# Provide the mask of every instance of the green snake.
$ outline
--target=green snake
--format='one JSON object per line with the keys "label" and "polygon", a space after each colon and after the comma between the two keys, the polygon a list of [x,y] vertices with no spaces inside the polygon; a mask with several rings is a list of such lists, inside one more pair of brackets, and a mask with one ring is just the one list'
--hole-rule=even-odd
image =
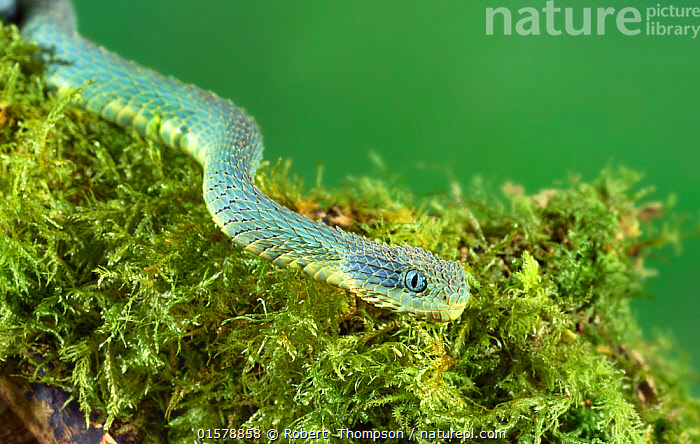
{"label": "green snake", "polygon": [[231,102],[218,96],[136,65],[90,42],[77,33],[75,14],[70,0],[32,0],[16,1],[0,0],[0,12],[18,24],[23,34],[41,46],[47,84],[57,95],[70,94],[82,87],[75,101],[78,106],[122,127],[133,127],[143,136],[192,156],[202,166],[204,201],[215,222],[235,244],[279,266],[296,266],[315,279],[350,291],[372,304],[428,320],[442,322],[452,321],[461,315],[469,298],[469,289],[463,267],[457,262],[443,260],[420,248],[379,243],[329,226],[296,213],[272,200],[255,186],[253,178],[262,156],[263,145],[260,130],[251,116]]}

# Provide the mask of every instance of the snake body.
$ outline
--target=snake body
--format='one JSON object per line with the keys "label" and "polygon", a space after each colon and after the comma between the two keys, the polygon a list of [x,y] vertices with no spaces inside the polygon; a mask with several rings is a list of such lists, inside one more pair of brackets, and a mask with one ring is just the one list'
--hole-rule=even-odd
{"label": "snake body", "polygon": [[419,248],[383,244],[328,226],[296,213],[272,200],[254,186],[253,177],[261,159],[263,147],[261,133],[253,119],[242,109],[214,94],[138,66],[86,40],[77,33],[75,13],[69,0],[23,0],[4,12],[12,13],[23,34],[43,48],[47,85],[59,95],[73,92],[81,87],[77,105],[123,127],[133,127],[143,136],[191,155],[203,168],[203,192],[206,205],[216,223],[238,246],[280,266],[298,266],[315,279],[350,291],[378,306],[409,314],[417,318],[443,322],[454,320],[461,315],[470,296],[463,267],[457,262],[443,260]]}

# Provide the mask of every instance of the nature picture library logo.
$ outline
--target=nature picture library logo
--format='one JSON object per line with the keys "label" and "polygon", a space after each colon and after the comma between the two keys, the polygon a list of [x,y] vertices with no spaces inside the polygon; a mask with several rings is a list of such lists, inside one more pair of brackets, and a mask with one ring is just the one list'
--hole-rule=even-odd
{"label": "nature picture library logo", "polygon": [[660,37],[669,37],[680,36],[696,39],[700,33],[700,6],[680,6],[668,3],[657,3],[653,6],[643,7],[628,6],[622,7],[617,6],[585,7],[576,4],[575,0],[566,2],[551,0],[544,2],[534,0],[519,3],[529,5],[521,8],[507,5],[514,3],[507,0],[495,0],[490,3],[500,5],[486,8],[486,34],[520,35],[524,36],[541,35],[556,36],[560,35],[585,36],[596,35],[600,36],[612,33],[620,33],[627,36],[635,36],[644,35]]}

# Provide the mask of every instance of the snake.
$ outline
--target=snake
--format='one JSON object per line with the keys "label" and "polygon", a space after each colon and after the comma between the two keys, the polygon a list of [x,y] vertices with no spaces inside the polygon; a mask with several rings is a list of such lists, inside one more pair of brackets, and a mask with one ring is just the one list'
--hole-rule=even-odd
{"label": "snake", "polygon": [[298,267],[314,279],[348,291],[373,305],[427,321],[450,322],[461,316],[469,299],[469,288],[464,268],[459,262],[443,260],[422,248],[374,241],[297,213],[273,200],[255,186],[254,177],[262,158],[263,147],[261,131],[255,121],[244,109],[214,94],[140,66],[111,52],[78,34],[76,13],[70,0],[0,0],[0,14],[19,27],[21,34],[37,44],[48,89],[57,96],[71,95],[76,106],[119,126],[134,128],[140,135],[157,143],[190,155],[202,168],[204,202],[215,223],[238,246],[280,267]]}

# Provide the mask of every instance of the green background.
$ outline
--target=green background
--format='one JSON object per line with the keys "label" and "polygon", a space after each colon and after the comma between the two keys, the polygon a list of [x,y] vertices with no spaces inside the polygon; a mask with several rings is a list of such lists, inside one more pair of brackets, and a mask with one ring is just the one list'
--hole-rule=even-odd
{"label": "green background", "polygon": [[[375,150],[418,194],[448,190],[450,178],[466,184],[477,174],[496,187],[508,179],[524,186],[529,193],[564,182],[571,171],[591,181],[606,164],[620,164],[645,172],[645,183],[657,186],[653,200],[664,200],[671,193],[680,198],[673,212],[690,214],[697,221],[700,196],[699,166],[700,38],[673,36],[623,36],[613,27],[603,36],[504,36],[498,25],[494,36],[485,35],[485,8],[507,6],[515,13],[521,7],[544,8],[545,1],[474,0],[410,1],[398,0],[326,1],[124,0],[110,2],[76,1],[81,32],[96,42],[142,64],[218,93],[251,111],[263,129],[267,158],[290,157],[296,171],[312,184],[319,164],[325,166],[324,184],[337,187],[347,175],[373,174],[368,153]],[[648,265],[660,270],[660,276],[648,281],[648,298],[633,303],[648,337],[656,330],[672,332],[677,342],[691,353],[694,368],[700,368],[700,305],[697,284],[700,238],[686,239],[681,256],[670,250],[657,255]],[[583,7],[635,7],[642,10],[658,1],[592,2],[556,1],[556,7],[573,7],[578,25]],[[666,20],[666,24],[700,24],[700,18]],[[688,0],[672,2],[677,6],[696,6]]]}

